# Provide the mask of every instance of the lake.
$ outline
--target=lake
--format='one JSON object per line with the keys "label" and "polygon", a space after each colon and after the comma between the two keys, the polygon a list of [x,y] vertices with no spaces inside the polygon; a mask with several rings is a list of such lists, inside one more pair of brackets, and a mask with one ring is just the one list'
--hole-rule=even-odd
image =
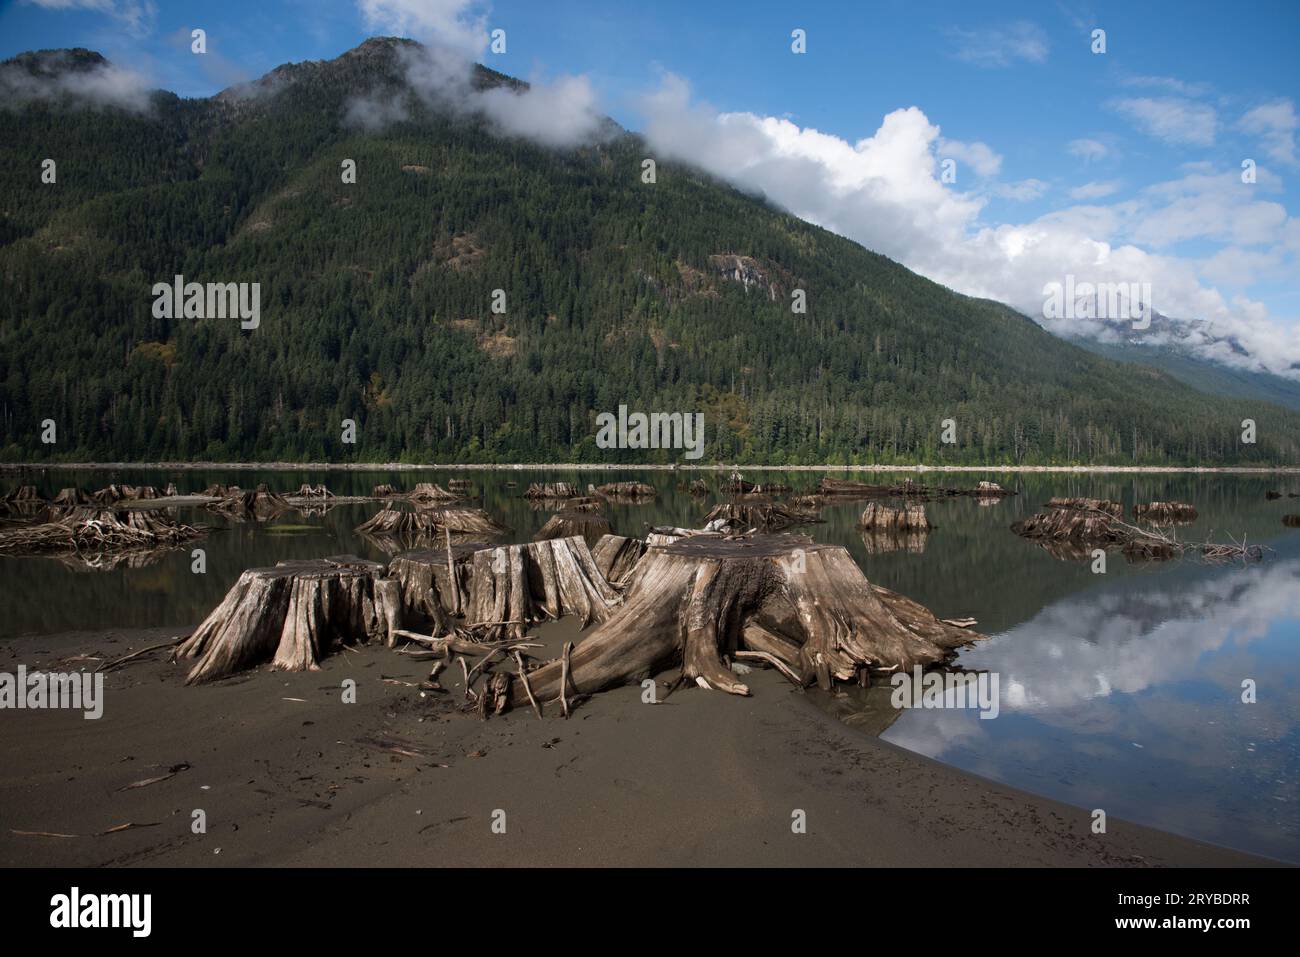
{"label": "lake", "polygon": [[[814,697],[852,727],[973,773],[1079,806],[1226,846],[1300,863],[1300,729],[1300,531],[1282,526],[1281,515],[1300,512],[1300,499],[1266,500],[1266,491],[1300,492],[1300,475],[1013,473],[914,475],[922,483],[967,486],[988,478],[1020,494],[989,504],[958,497],[926,505],[934,531],[900,541],[866,536],[854,527],[864,503],[830,504],[821,511],[825,522],[802,529],[816,540],[845,545],[871,580],[920,601],[942,618],[972,617],[989,640],[963,651],[957,663],[999,676],[1000,710],[992,721],[972,710],[894,709],[887,685]],[[179,510],[182,521],[209,523],[206,574],[193,574],[188,549],[162,553],[139,567],[90,568],[48,557],[0,558],[0,639],[22,650],[44,634],[163,626],[182,633],[210,612],[244,568],[347,552],[384,561],[388,556],[352,530],[381,505],[338,505],[321,516],[290,512],[267,524],[233,523],[200,507]],[[337,495],[363,495],[382,482],[407,490],[417,482],[470,478],[475,501],[513,529],[505,541],[529,540],[551,514],[521,498],[532,481],[645,481],[660,491],[650,504],[613,503],[607,513],[616,533],[639,536],[652,524],[695,526],[720,495],[693,500],[684,483],[701,476],[713,487],[726,473],[645,471],[433,470],[416,471],[44,471],[0,478],[0,492],[32,483],[48,498],[67,485],[92,490],[114,482],[198,491],[214,481],[288,492],[305,483],[325,483]],[[1064,560],[1007,529],[1055,495],[1109,498],[1126,503],[1177,500],[1195,504],[1200,518],[1176,532],[1185,541],[1246,541],[1268,546],[1263,562],[1208,564],[1196,558],[1132,565],[1113,552],[1103,574],[1094,573],[1091,560]],[[824,472],[755,472],[747,478],[811,489]],[[890,484],[903,480],[901,473],[837,472],[835,476]],[[1243,703],[1243,682],[1254,682],[1256,702]]]}

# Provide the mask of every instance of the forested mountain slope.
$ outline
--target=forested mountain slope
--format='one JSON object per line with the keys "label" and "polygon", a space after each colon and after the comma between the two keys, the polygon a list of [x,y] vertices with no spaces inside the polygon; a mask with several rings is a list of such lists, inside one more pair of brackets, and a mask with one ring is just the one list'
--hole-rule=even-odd
{"label": "forested mountain slope", "polygon": [[[405,41],[373,40],[333,61],[282,67],[252,88],[198,101],[157,92],[145,113],[46,100],[0,107],[0,455],[9,460],[137,460],[680,461],[681,453],[597,449],[595,415],[616,409],[707,413],[708,460],[802,463],[930,462],[1009,463],[1085,462],[1202,464],[1298,461],[1300,415],[1265,402],[1207,396],[1156,370],[1117,363],[1062,341],[1007,307],[958,295],[862,248],[681,166],[660,161],[654,185],[641,182],[645,143],[612,125],[598,144],[560,151],[496,133],[479,118],[422,109],[378,130],[355,125],[355,97],[401,82],[396,58]],[[155,319],[151,287],[178,274],[188,281],[261,283],[261,326],[242,332],[236,319]],[[3,70],[70,69],[99,62],[95,54],[75,51],[4,64]],[[956,419],[958,444],[940,444],[941,419]],[[1240,444],[1243,418],[1258,421],[1258,444]],[[40,183],[41,161],[58,159],[57,184]],[[340,443],[342,420],[357,423],[356,445]],[[57,445],[39,441],[46,418],[58,424]],[[806,290],[807,314],[791,312],[793,290]],[[490,311],[494,289],[506,291],[506,314]],[[356,160],[356,184],[340,181],[345,159]],[[480,67],[479,84],[514,83]]]}

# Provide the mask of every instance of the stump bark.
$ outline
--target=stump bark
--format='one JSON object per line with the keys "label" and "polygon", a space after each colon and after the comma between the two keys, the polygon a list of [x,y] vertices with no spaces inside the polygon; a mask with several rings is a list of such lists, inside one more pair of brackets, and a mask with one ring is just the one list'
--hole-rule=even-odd
{"label": "stump bark", "polygon": [[270,661],[276,670],[317,670],[320,661],[336,644],[349,644],[386,635],[386,623],[377,612],[374,596],[374,582],[383,572],[383,565],[349,555],[323,559],[283,562],[273,567],[246,570],[222,601],[178,648],[177,656],[197,660],[186,679],[187,685],[212,680]]}
{"label": "stump bark", "polygon": [[[642,680],[674,665],[681,665],[683,678],[706,688],[747,695],[749,688],[732,673],[723,658],[744,651],[773,664],[802,685],[815,680],[822,686],[855,678],[862,669],[909,669],[947,661],[960,648],[983,636],[942,622],[916,602],[870,583],[842,546],[815,544],[805,537],[789,534],[761,535],[740,539],[698,533],[649,547],[631,575],[621,606],[580,643],[569,658],[566,694],[590,694],[621,684]],[[552,662],[528,674],[533,692],[540,700],[554,700],[560,693],[564,662]],[[511,690],[514,705],[527,703],[521,687]]]}
{"label": "stump bark", "polygon": [[619,592],[600,571],[585,540],[580,535],[528,544],[503,546],[478,551],[472,556],[465,619],[468,627],[482,630],[489,640],[521,638],[530,625],[571,614],[578,616],[582,628],[607,619],[622,599]]}

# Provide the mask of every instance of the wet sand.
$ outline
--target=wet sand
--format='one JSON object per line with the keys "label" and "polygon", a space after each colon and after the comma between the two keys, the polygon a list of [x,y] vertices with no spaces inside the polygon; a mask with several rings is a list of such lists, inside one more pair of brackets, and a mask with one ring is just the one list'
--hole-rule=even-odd
{"label": "wet sand", "polygon": [[[687,687],[651,706],[634,686],[596,696],[565,721],[552,703],[541,722],[527,709],[483,722],[461,712],[460,672],[443,676],[447,693],[421,695],[415,687],[428,666],[375,645],[332,655],[318,672],[286,674],[259,670],[199,688],[183,686],[184,668],[157,654],[105,675],[105,716],[93,721],[71,711],[0,711],[5,760],[0,771],[0,862],[4,866],[412,866],[574,865],[977,866],[1247,866],[1272,862],[1112,819],[1106,835],[1091,834],[1089,812],[988,782],[856,732],[828,716],[772,671],[756,670],[746,678],[754,693],[747,699]],[[59,663],[77,653],[112,658],[182,633],[175,629],[17,638],[0,645],[0,672],[36,666],[65,671],[84,666]],[[548,647],[556,647],[572,627],[564,621],[542,629]],[[158,783],[122,790],[183,763],[191,766]],[[345,678],[356,680],[358,703],[341,702]],[[191,833],[193,810],[206,812],[207,834]],[[796,809],[806,813],[806,834],[791,832]],[[74,834],[67,838],[18,835],[13,830]],[[101,834],[126,823],[142,826]]]}

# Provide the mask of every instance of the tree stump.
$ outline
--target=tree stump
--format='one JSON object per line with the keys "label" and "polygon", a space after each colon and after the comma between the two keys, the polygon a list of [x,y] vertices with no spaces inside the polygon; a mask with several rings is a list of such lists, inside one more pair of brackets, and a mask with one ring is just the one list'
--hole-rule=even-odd
{"label": "tree stump", "polygon": [[445,501],[451,501],[461,497],[454,492],[450,491],[435,483],[419,482],[408,497],[416,502]]}
{"label": "tree stump", "polygon": [[580,493],[578,489],[574,484],[566,482],[558,482],[554,483],[531,483],[523,496],[528,499],[563,499],[579,497]]}
{"label": "tree stump", "polygon": [[393,553],[422,546],[435,541],[448,532],[460,536],[468,535],[493,537],[505,531],[505,527],[498,523],[484,509],[462,506],[423,508],[412,511],[399,509],[390,503],[370,519],[357,526],[355,531],[373,540],[382,550]]}
{"label": "tree stump", "polygon": [[335,644],[349,644],[386,635],[387,622],[381,620],[374,601],[374,581],[383,574],[383,565],[350,556],[339,556],[331,558],[282,562],[274,567],[246,570],[218,606],[178,648],[177,656],[198,660],[186,678],[187,685],[216,679],[270,661],[275,670],[314,670]]}
{"label": "tree stump", "polygon": [[595,489],[589,485],[588,494],[598,493],[611,498],[646,499],[655,497],[657,493],[654,486],[644,483],[630,481],[604,484]]}
{"label": "tree stump", "polygon": [[862,512],[858,525],[859,529],[892,532],[926,531],[931,528],[924,506],[919,504],[907,505],[901,508],[895,508],[871,501]]}
{"label": "tree stump", "polygon": [[582,629],[593,623],[606,620],[621,600],[620,592],[609,583],[599,569],[585,540],[580,535],[529,544],[503,546],[479,551],[472,556],[465,617],[468,627],[486,629],[488,639],[521,638],[529,625],[570,614],[578,615]]}
{"label": "tree stump", "polygon": [[[744,652],[773,664],[801,685],[815,680],[823,687],[856,677],[861,669],[908,670],[947,661],[961,647],[981,638],[977,633],[943,623],[915,601],[869,583],[844,547],[814,543],[806,537],[788,534],[758,535],[743,540],[700,533],[649,548],[631,575],[620,606],[575,648],[570,658],[565,693],[594,693],[619,684],[638,681],[679,663],[683,678],[706,688],[748,695],[748,688],[731,671],[722,657]],[[564,662],[553,662],[528,674],[533,693],[543,701],[560,695]],[[527,703],[522,687],[511,691],[514,705]]]}
{"label": "tree stump", "polygon": [[534,541],[542,541],[579,535],[585,539],[590,547],[603,537],[610,534],[612,530],[609,520],[598,512],[565,509],[552,515],[534,537]]}
{"label": "tree stump", "polygon": [[[446,547],[414,550],[399,554],[389,563],[389,577],[399,581],[401,588],[403,617],[411,622],[423,621],[432,623],[431,633],[433,637],[441,637],[452,632],[454,625],[450,618],[461,614],[468,595],[472,558],[475,553],[492,547],[487,542],[453,544],[449,551]],[[455,570],[455,581],[448,575],[449,555]]]}
{"label": "tree stump", "polygon": [[1134,504],[1133,513],[1135,520],[1144,520],[1151,524],[1162,525],[1167,525],[1188,523],[1197,520],[1198,512],[1196,508],[1188,503],[1178,502],[1152,502],[1144,504]]}
{"label": "tree stump", "polygon": [[646,551],[646,543],[639,539],[613,535],[604,535],[591,550],[597,567],[606,580],[617,585],[625,582]]}
{"label": "tree stump", "polygon": [[778,532],[795,526],[820,522],[820,518],[816,512],[789,506],[784,504],[767,502],[763,503],[720,503],[710,510],[703,519],[703,525],[708,526],[715,522],[738,525],[742,530],[755,530],[769,532]]}

